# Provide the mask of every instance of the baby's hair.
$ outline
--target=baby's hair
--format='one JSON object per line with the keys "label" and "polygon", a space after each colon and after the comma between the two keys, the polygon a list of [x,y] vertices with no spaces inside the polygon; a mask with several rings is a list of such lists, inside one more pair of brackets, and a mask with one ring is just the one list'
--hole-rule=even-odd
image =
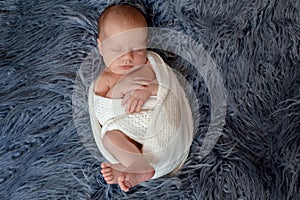
{"label": "baby's hair", "polygon": [[112,18],[115,20],[119,21],[121,24],[124,20],[124,23],[130,23],[139,25],[147,27],[148,25],[145,17],[141,11],[135,7],[128,4],[113,4],[106,8],[99,17],[98,20],[98,34],[99,36],[103,34],[103,30],[104,24],[105,23],[107,19]]}

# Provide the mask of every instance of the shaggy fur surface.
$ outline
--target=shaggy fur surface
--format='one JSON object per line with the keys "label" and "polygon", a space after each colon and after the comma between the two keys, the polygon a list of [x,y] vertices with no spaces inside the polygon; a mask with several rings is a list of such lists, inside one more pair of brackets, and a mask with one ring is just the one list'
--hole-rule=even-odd
{"label": "shaggy fur surface", "polygon": [[[129,1],[142,9],[147,15],[152,26],[172,29],[187,35],[205,48],[219,67],[227,93],[227,102],[226,123],[222,130],[222,134],[212,151],[203,158],[199,156],[199,151],[209,124],[211,103],[205,82],[195,71],[195,67],[180,57],[170,52],[160,51],[163,58],[186,78],[191,85],[196,96],[199,116],[196,124],[197,130],[188,161],[176,175],[149,181],[134,188],[129,193],[124,193],[115,185],[107,185],[100,173],[100,163],[104,160],[96,149],[92,138],[81,133],[91,133],[86,102],[74,99],[74,90],[82,91],[82,99],[86,98],[86,90],[91,80],[80,71],[82,64],[96,47],[96,24],[97,18],[104,8],[115,1],[93,0],[39,0],[35,1],[13,0],[0,1],[0,139],[0,199],[18,200],[35,199],[273,199],[300,199],[299,182],[300,134],[300,2],[295,0],[201,0],[197,1],[143,0]],[[95,75],[99,70],[99,61],[91,59],[94,67],[87,73]],[[75,81],[78,74],[80,78],[80,85]]]}

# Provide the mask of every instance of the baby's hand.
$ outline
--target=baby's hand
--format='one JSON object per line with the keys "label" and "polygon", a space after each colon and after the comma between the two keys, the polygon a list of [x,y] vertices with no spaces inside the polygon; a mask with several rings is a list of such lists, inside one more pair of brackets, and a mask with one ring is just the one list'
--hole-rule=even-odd
{"label": "baby's hand", "polygon": [[140,112],[144,104],[149,98],[151,95],[151,90],[147,89],[143,89],[145,90],[136,90],[130,93],[127,93],[124,97],[122,103],[123,106],[126,105],[126,112],[129,113]]}
{"label": "baby's hand", "polygon": [[136,90],[144,90],[147,86],[151,84],[152,79],[145,77],[140,77],[124,76],[119,82],[115,84],[113,88],[109,91],[109,96],[112,98],[122,98],[127,94]]}

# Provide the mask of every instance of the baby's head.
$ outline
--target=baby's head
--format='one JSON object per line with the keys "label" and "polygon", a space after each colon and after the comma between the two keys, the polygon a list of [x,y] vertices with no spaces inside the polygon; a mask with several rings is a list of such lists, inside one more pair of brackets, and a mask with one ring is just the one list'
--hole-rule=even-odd
{"label": "baby's head", "polygon": [[142,65],[146,63],[146,48],[148,40],[148,34],[147,23],[145,18],[141,12],[136,8],[132,6],[125,4],[119,5],[113,5],[107,8],[101,15],[98,20],[98,39],[97,39],[99,51],[103,58],[105,65],[112,71],[118,74],[123,74],[132,67]]}

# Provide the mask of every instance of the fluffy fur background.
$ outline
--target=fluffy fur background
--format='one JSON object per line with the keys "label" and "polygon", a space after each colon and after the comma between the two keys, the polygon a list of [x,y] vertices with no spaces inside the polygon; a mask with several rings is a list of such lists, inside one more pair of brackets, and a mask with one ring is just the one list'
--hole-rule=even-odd
{"label": "fluffy fur background", "polygon": [[[161,52],[166,61],[183,74],[192,85],[198,97],[200,119],[189,159],[181,171],[171,178],[166,177],[144,183],[124,194],[116,185],[107,185],[100,174],[100,164],[103,158],[96,159],[91,150],[96,148],[85,146],[79,132],[91,132],[87,114],[87,105],[72,100],[76,77],[83,61],[96,46],[96,19],[103,9],[114,1],[94,0],[6,0],[0,2],[0,137],[0,199],[18,200],[35,199],[273,199],[300,199],[299,183],[300,143],[300,14],[300,2],[295,0],[196,0],[190,1],[152,0],[130,1],[146,12],[152,26],[173,29],[189,36],[205,47],[220,67],[228,94],[226,124],[215,148],[203,160],[197,156],[209,121],[210,105],[205,85],[199,76],[194,75],[192,66],[184,60],[167,52]],[[73,117],[74,107],[82,110],[82,120],[76,128]]]}

